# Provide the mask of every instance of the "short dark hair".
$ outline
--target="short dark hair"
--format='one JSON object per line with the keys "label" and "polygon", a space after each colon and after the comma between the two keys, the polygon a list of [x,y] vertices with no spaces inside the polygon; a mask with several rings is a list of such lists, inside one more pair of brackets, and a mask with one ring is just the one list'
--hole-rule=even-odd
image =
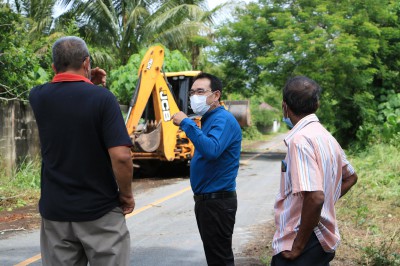
{"label": "short dark hair", "polygon": [[222,95],[222,83],[220,79],[213,75],[208,73],[202,72],[195,77],[194,76],[193,82],[199,79],[206,79],[210,80],[210,85],[211,89],[213,92],[218,90]]}
{"label": "short dark hair", "polygon": [[319,85],[313,80],[307,77],[303,76],[297,76],[287,81],[287,82],[283,89],[283,100],[293,112],[296,115],[306,115],[311,114],[316,112],[319,106],[319,102],[321,93],[321,89]]}
{"label": "short dark hair", "polygon": [[52,49],[52,55],[53,63],[57,73],[66,71],[70,69],[75,70],[79,70],[84,60],[90,55],[87,47],[85,41],[78,37],[74,36],[67,36],[59,39],[53,44]]}

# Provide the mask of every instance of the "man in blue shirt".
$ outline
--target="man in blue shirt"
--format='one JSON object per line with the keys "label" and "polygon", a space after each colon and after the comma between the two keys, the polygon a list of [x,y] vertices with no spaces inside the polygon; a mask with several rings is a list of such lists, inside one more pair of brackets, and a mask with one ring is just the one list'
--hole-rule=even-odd
{"label": "man in blue shirt", "polygon": [[193,120],[189,119],[182,111],[173,115],[174,124],[180,126],[195,146],[195,150],[190,169],[190,181],[194,195],[196,220],[204,248],[208,265],[234,265],[234,258],[232,248],[232,237],[237,207],[236,188],[236,177],[238,172],[242,137],[240,126],[232,114],[227,111],[219,102],[222,91],[222,83],[217,77],[206,73],[200,73],[195,79],[190,92],[190,103],[194,113],[202,116],[200,129]]}

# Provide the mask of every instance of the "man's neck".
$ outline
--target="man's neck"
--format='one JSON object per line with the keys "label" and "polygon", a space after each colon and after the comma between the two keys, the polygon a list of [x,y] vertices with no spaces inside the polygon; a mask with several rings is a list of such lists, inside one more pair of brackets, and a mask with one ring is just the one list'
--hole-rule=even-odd
{"label": "man's neck", "polygon": [[300,120],[309,115],[311,114],[306,114],[308,115],[299,115],[301,116],[293,115],[293,118],[292,116],[291,120],[294,126],[295,125],[300,121]]}
{"label": "man's neck", "polygon": [[82,70],[67,70],[67,71],[55,73],[58,74],[73,74],[82,76],[86,78],[86,73]]}
{"label": "man's neck", "polygon": [[218,100],[216,103],[211,105],[209,110],[207,111],[211,111],[221,106]]}

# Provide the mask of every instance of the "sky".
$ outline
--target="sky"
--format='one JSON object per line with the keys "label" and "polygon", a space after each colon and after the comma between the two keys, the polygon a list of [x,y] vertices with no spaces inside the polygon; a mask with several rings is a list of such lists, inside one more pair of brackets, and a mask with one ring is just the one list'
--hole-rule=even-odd
{"label": "sky", "polygon": [[[209,8],[211,9],[220,4],[228,2],[232,2],[233,1],[223,0],[207,0]],[[243,2],[247,3],[251,1],[252,0],[240,0]]]}
{"label": "sky", "polygon": [[208,5],[210,9],[211,9],[220,4],[227,2],[227,0],[208,0],[207,3],[208,1]]}
{"label": "sky", "polygon": [[[207,0],[208,6],[210,10],[217,6],[218,5],[223,4],[228,2],[231,3],[235,3],[239,2],[248,3],[254,1],[254,0],[213,0]],[[233,7],[226,7],[226,8],[221,10],[221,11],[216,19],[216,24],[220,24],[219,23],[224,21],[224,18],[228,18],[230,17],[229,15],[231,11],[230,9]]]}

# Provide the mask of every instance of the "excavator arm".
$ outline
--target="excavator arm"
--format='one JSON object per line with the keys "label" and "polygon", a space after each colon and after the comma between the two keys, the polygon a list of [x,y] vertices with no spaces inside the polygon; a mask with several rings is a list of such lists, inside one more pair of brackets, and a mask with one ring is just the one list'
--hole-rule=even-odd
{"label": "excavator arm", "polygon": [[[131,137],[133,144],[138,146],[145,152],[152,152],[157,151],[163,153],[168,162],[174,160],[175,156],[176,136],[179,128],[173,124],[171,119],[173,114],[180,111],[175,101],[171,91],[162,72],[162,67],[164,59],[164,49],[160,46],[154,46],[149,49],[145,55],[140,65],[138,72],[139,79],[131,102],[126,120],[126,125],[128,133]],[[147,122],[140,134],[135,134],[138,129],[138,124],[149,101],[150,96],[152,95],[155,119],[155,122]],[[148,131],[146,127],[150,127],[152,131]]]}

